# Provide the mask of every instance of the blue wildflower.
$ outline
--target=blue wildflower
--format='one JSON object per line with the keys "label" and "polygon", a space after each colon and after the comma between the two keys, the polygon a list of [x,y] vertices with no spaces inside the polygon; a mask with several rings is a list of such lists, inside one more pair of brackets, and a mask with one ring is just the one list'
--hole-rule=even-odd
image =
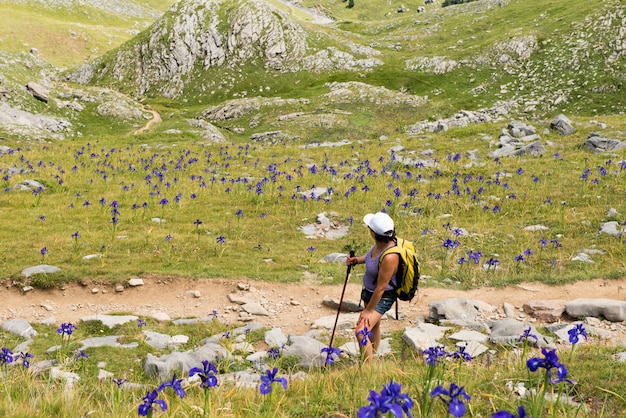
{"label": "blue wildflower", "polygon": [[[527,361],[527,366],[530,371],[534,372],[541,368],[545,369],[551,384],[555,384],[565,380],[570,383],[574,383],[570,380],[566,379],[567,371],[566,367],[560,363],[557,355],[556,354],[556,349],[548,350],[546,348],[542,348],[543,358],[532,358]],[[556,379],[552,379],[552,369],[556,369],[557,377]]]}
{"label": "blue wildflower", "polygon": [[123,384],[127,382],[127,379],[125,379],[111,378],[112,382],[116,384],[120,389],[122,388]]}
{"label": "blue wildflower", "polygon": [[163,400],[157,399],[159,392],[155,390],[150,391],[142,398],[143,402],[138,408],[138,414],[141,416],[148,416],[152,409],[156,409],[157,406],[161,408],[162,412],[167,410],[167,403]]}
{"label": "blue wildflower", "polygon": [[277,347],[271,347],[271,348],[267,350],[266,355],[269,358],[276,360],[279,358],[280,354],[280,349]]}
{"label": "blue wildflower", "polygon": [[215,376],[218,372],[216,366],[206,360],[202,361],[203,368],[195,367],[189,371],[189,375],[193,376],[197,374],[200,378],[201,382],[200,386],[205,389],[209,388],[214,387],[218,384],[217,377]]}
{"label": "blue wildflower", "polygon": [[465,415],[466,407],[461,398],[462,397],[467,400],[471,399],[470,395],[465,392],[464,387],[460,387],[451,382],[449,391],[442,386],[438,386],[431,391],[430,396],[433,397],[438,396],[442,401],[448,405],[448,412],[455,417],[461,417]]}
{"label": "blue wildflower", "polygon": [[326,357],[325,362],[326,365],[332,365],[336,360],[335,361],[335,356],[339,357],[341,353],[340,349],[330,346],[321,349],[321,354],[326,353]]}
{"label": "blue wildflower", "polygon": [[586,342],[588,340],[588,336],[585,328],[583,324],[580,323],[575,325],[576,326],[572,328],[568,331],[569,337],[569,342],[572,344],[576,344],[579,340],[579,336],[582,335],[585,339]]}
{"label": "blue wildflower", "polygon": [[472,360],[472,356],[468,353],[464,350],[466,350],[466,346],[459,346],[458,351],[448,354],[448,356],[453,358],[455,359],[459,359],[465,361],[470,361]]}
{"label": "blue wildflower", "polygon": [[513,413],[506,411],[499,411],[495,413],[492,417],[493,418],[525,418],[526,414],[525,410],[523,406],[519,406],[517,411],[517,415]]}
{"label": "blue wildflower", "polygon": [[392,381],[387,385],[383,385],[383,389],[381,390],[380,394],[373,390],[370,390],[370,394],[367,398],[370,404],[359,409],[357,414],[358,418],[376,418],[381,416],[390,412],[397,418],[401,418],[405,413],[408,418],[413,418],[410,410],[413,406],[413,400],[406,394],[401,393],[401,384]]}
{"label": "blue wildflower", "polygon": [[29,358],[33,358],[35,356],[34,355],[27,352],[26,353],[22,352],[20,352],[19,356],[17,357],[22,359],[22,363],[25,368],[29,368],[30,364],[30,362]]}
{"label": "blue wildflower", "polygon": [[287,387],[287,380],[283,377],[276,377],[277,372],[278,374],[278,370],[275,366],[272,370],[267,369],[265,376],[261,376],[261,382],[259,388],[260,394],[265,395],[271,393],[272,389],[272,384],[276,382],[276,383],[280,383],[285,390]]}
{"label": "blue wildflower", "polygon": [[56,330],[58,334],[62,335],[70,335],[74,332],[73,331],[77,329],[77,327],[71,323],[62,323],[60,327]]}
{"label": "blue wildflower", "polygon": [[526,329],[525,329],[518,339],[518,342],[520,342],[524,340],[528,340],[530,338],[534,338],[536,342],[537,340],[538,342],[538,337],[534,334],[531,333],[532,329],[530,326]]}
{"label": "blue wildflower", "polygon": [[181,384],[183,379],[177,379],[177,377],[175,373],[172,378],[172,380],[165,382],[161,383],[158,388],[157,391],[163,391],[166,387],[171,387],[175,393],[177,395],[182,399],[183,399],[185,395],[185,391]]}
{"label": "blue wildflower", "polygon": [[366,327],[364,327],[364,328],[356,333],[357,338],[361,346],[366,346],[368,342],[368,339],[370,342],[373,338],[373,335],[371,331]]}
{"label": "blue wildflower", "polygon": [[4,365],[13,362],[14,358],[14,354],[10,349],[6,347],[2,347],[1,351],[0,352],[0,365]]}
{"label": "blue wildflower", "polygon": [[446,357],[447,354],[443,346],[433,346],[435,347],[430,347],[422,352],[425,357],[426,364],[433,367],[436,366],[438,359]]}

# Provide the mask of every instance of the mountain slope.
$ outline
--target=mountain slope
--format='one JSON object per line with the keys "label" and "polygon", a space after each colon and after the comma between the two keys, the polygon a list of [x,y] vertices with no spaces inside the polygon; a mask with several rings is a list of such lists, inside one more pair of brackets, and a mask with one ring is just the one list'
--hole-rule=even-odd
{"label": "mountain slope", "polygon": [[232,88],[233,83],[224,82],[224,77],[218,80],[207,76],[206,72],[217,67],[225,71],[240,71],[243,67],[253,65],[255,73],[262,73],[262,69],[276,73],[303,71],[315,72],[341,70],[359,70],[381,63],[367,56],[377,52],[363,48],[356,52],[366,58],[359,59],[351,52],[343,51],[328,38],[321,42],[322,47],[314,46],[324,34],[304,27],[282,11],[263,1],[239,0],[223,0],[211,2],[195,0],[176,4],[148,30],[111,53],[91,63],[84,65],[75,73],[70,76],[70,80],[82,83],[108,83],[120,89],[129,90],[138,95],[162,95],[168,98],[177,98],[182,95],[187,84],[194,80],[203,79],[202,90]]}

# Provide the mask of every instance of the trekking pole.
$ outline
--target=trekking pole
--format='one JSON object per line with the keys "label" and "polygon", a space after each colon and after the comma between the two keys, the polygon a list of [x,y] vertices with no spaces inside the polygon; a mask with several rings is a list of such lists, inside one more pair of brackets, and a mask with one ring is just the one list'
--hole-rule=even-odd
{"label": "trekking pole", "polygon": [[[330,340],[329,347],[332,347],[332,345],[339,316],[341,309],[345,291],[349,277],[351,271],[352,265],[348,265],[345,279],[341,295],[333,328]],[[355,257],[355,251],[350,249],[350,257]]]}

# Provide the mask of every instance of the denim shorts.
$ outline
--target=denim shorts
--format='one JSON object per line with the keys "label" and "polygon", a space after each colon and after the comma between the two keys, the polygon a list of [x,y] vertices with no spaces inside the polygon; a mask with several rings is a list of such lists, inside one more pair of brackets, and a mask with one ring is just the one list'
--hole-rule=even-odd
{"label": "denim shorts", "polygon": [[[383,296],[375,307],[375,311],[382,315],[383,315],[390,310],[396,300],[395,291],[386,291]],[[361,295],[361,300],[367,305],[374,294],[363,287]]]}

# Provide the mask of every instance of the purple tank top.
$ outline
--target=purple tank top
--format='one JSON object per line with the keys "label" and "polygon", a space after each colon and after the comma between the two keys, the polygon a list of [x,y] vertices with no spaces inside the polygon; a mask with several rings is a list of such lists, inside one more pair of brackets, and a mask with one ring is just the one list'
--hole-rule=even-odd
{"label": "purple tank top", "polygon": [[[368,291],[372,292],[376,289],[376,285],[378,276],[378,265],[380,256],[382,252],[376,258],[372,258],[371,254],[374,247],[368,251],[365,257],[365,264],[366,270],[363,279],[363,285]],[[395,272],[391,279],[389,284],[385,290],[393,290],[396,282]]]}

